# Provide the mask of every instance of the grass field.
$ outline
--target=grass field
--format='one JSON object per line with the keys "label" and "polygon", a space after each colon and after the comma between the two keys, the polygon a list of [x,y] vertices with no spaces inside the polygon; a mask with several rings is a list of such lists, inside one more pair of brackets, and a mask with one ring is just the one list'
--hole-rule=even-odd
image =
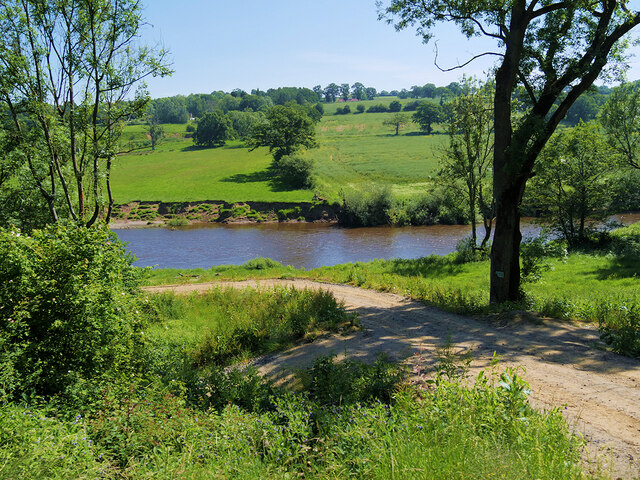
{"label": "grass field", "polygon": [[[389,185],[398,197],[408,197],[422,193],[428,188],[430,175],[436,167],[438,151],[447,139],[444,134],[422,135],[414,124],[394,136],[392,127],[382,126],[383,121],[392,113],[375,113],[332,115],[344,103],[325,104],[325,115],[316,130],[319,148],[307,151],[303,155],[313,158],[316,164],[317,188],[313,191],[283,191],[274,183],[268,169],[271,159],[266,148],[250,152],[238,141],[229,142],[225,147],[212,149],[195,149],[191,139],[184,137],[187,125],[163,125],[166,137],[153,152],[148,148],[119,157],[112,173],[112,183],[116,203],[126,203],[137,200],[164,201],[169,202],[210,200],[239,201],[283,201],[292,202],[311,201],[314,192],[332,201],[340,201],[340,190],[352,188],[368,188],[372,183]],[[127,127],[122,138],[125,145],[145,140],[146,125],[132,125]],[[389,104],[394,97],[386,97],[378,100],[348,103],[354,112],[359,102],[367,107],[374,104]],[[410,100],[402,100],[403,105]]]}

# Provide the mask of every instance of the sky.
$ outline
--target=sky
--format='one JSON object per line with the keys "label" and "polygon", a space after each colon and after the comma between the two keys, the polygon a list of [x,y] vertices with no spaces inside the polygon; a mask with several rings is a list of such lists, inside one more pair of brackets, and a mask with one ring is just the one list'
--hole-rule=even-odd
{"label": "sky", "polygon": [[[435,39],[425,46],[413,30],[396,31],[393,26],[379,20],[375,0],[274,0],[143,0],[145,6],[143,15],[148,23],[142,32],[142,42],[168,49],[174,72],[171,77],[148,79],[147,83],[152,97],[156,98],[180,94],[207,93],[218,90],[229,91],[238,88],[248,91],[286,86],[308,87],[357,82],[382,90],[394,90],[432,83],[441,86],[460,79],[463,74],[484,77],[489,72],[497,57],[484,57],[463,68],[443,73],[434,64],[437,43],[439,67],[448,68],[462,64],[477,54],[495,49],[490,40],[483,38],[465,39],[454,25],[444,25],[435,31]],[[640,47],[632,47],[639,54],[630,60],[629,80],[640,79]]]}

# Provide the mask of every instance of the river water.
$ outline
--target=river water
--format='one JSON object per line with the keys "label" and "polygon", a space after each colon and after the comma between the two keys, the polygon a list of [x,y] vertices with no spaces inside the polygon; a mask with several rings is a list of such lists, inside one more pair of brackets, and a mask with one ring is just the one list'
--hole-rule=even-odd
{"label": "river water", "polygon": [[[351,262],[398,258],[412,259],[434,254],[443,255],[454,251],[458,242],[470,233],[470,226],[450,225],[439,225],[419,227],[390,227],[344,228],[334,225],[302,223],[223,225],[216,224],[199,227],[187,227],[176,229],[152,228],[114,230],[123,241],[128,242],[128,247],[137,259],[135,266],[157,266],[161,268],[208,268],[214,265],[233,264],[238,265],[257,257],[267,257],[287,265],[308,269]],[[525,220],[522,224],[523,236],[534,236],[540,231],[539,226]],[[616,219],[625,223],[640,221],[640,214],[617,215]],[[479,237],[485,232],[480,226]]]}

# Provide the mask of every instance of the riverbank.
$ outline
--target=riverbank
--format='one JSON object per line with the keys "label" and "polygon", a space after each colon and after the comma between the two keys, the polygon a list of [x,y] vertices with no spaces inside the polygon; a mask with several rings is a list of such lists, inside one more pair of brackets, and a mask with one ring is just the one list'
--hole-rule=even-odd
{"label": "riverbank", "polygon": [[340,206],[336,204],[330,204],[321,200],[313,202],[230,202],[212,200],[199,202],[177,202],[137,201],[115,206],[112,215],[112,228],[119,229],[154,227],[176,227],[201,224],[238,224],[261,223],[303,222],[314,223],[337,223],[340,210]]}

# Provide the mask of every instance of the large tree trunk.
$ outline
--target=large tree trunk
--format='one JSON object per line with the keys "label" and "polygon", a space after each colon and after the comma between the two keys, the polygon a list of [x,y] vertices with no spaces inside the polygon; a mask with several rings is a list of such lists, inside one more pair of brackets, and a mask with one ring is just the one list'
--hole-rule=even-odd
{"label": "large tree trunk", "polygon": [[507,301],[516,301],[520,299],[520,264],[519,260],[520,250],[520,245],[522,237],[520,230],[520,203],[524,185],[511,185],[496,192],[496,218],[495,231],[491,254],[490,299],[491,303],[503,303]]}
{"label": "large tree trunk", "polygon": [[496,223],[491,255],[490,298],[491,303],[500,303],[520,300],[520,272],[519,253],[521,236],[520,229],[520,212],[519,207],[526,177],[519,176],[518,167],[523,159],[517,155],[519,150],[524,151],[524,146],[513,145],[513,132],[511,120],[512,104],[512,94],[515,87],[527,23],[526,14],[526,1],[518,0],[512,5],[511,22],[505,52],[502,63],[496,74],[496,85],[494,101],[494,186],[493,191],[496,209]]}

